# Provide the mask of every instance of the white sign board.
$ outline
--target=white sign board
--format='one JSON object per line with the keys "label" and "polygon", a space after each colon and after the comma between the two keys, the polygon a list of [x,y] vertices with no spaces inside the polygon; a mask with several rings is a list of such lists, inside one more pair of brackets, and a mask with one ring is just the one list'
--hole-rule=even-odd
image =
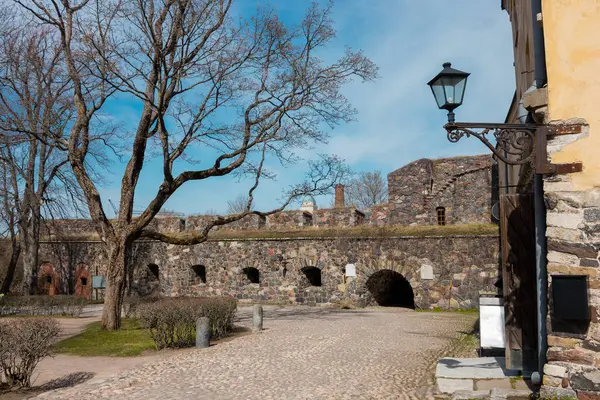
{"label": "white sign board", "polygon": [[421,272],[420,270],[422,280],[434,280],[433,267],[430,265],[425,264],[421,266]]}
{"label": "white sign board", "polygon": [[348,277],[356,277],[356,266],[353,264],[347,264],[345,267],[345,275]]}
{"label": "white sign board", "polygon": [[498,298],[481,298],[479,310],[480,318],[480,343],[482,348],[504,348],[506,344],[505,335],[505,328],[504,307],[502,299]]}

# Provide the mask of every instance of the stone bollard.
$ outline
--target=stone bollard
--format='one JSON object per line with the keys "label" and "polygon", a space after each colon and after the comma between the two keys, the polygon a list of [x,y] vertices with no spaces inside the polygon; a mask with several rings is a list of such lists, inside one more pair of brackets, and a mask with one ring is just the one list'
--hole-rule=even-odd
{"label": "stone bollard", "polygon": [[252,331],[255,332],[260,332],[263,328],[263,307],[260,305],[255,305],[253,310]]}
{"label": "stone bollard", "polygon": [[196,348],[208,348],[210,344],[210,334],[211,336],[210,327],[210,321],[208,317],[202,317],[196,320]]}

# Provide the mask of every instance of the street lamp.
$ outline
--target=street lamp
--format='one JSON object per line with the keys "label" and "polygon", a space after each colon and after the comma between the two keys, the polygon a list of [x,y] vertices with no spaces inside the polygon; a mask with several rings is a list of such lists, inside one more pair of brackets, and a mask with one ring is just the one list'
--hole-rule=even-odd
{"label": "street lamp", "polygon": [[[537,173],[559,173],[580,172],[582,168],[582,163],[560,164],[548,164],[546,146],[548,137],[563,134],[574,133],[561,131],[555,126],[535,124],[469,123],[456,123],[454,110],[462,104],[467,81],[470,74],[453,68],[450,63],[446,61],[443,65],[443,70],[428,82],[439,108],[448,111],[448,123],[444,125],[450,142],[457,142],[464,136],[468,137],[473,136],[477,138],[491,150],[499,160],[511,165],[531,163],[535,160],[535,169]],[[497,145],[492,144],[485,136],[492,133]]]}
{"label": "street lamp", "polygon": [[467,78],[471,74],[451,68],[451,63],[447,62],[443,64],[443,70],[428,83],[432,91],[439,108],[447,110],[449,123],[454,123],[454,114],[453,110],[461,105],[466,87]]}

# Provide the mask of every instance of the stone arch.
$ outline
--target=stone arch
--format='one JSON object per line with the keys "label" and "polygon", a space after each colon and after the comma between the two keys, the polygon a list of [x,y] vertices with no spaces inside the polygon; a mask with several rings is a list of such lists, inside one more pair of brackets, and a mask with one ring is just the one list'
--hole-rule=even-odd
{"label": "stone arch", "polygon": [[367,280],[365,285],[379,306],[394,307],[402,307],[415,309],[414,291],[408,280],[399,272],[388,269],[382,269],[373,273]]}
{"label": "stone arch", "polygon": [[202,283],[207,283],[206,272],[206,267],[203,265],[197,264],[191,266],[191,269],[194,275],[194,278],[192,279],[194,283],[199,283],[198,280]]}
{"label": "stone arch", "polygon": [[322,286],[322,271],[326,264],[316,256],[314,257],[304,258],[300,260],[299,272],[301,272],[305,277],[307,281],[310,286]]}
{"label": "stone arch", "polygon": [[54,267],[54,265],[48,262],[43,262],[38,270],[37,285],[37,289],[39,294],[44,295],[48,295],[52,296],[60,294],[60,282],[58,274]]}
{"label": "stone arch", "polygon": [[91,299],[91,285],[92,287],[91,279],[91,275],[88,267],[85,263],[81,263],[77,265],[75,272],[75,295],[78,296],[83,297],[87,299]]}
{"label": "stone arch", "polygon": [[254,283],[256,284],[260,283],[260,272],[257,268],[253,267],[246,267],[242,269],[242,271],[246,276],[250,283]]}

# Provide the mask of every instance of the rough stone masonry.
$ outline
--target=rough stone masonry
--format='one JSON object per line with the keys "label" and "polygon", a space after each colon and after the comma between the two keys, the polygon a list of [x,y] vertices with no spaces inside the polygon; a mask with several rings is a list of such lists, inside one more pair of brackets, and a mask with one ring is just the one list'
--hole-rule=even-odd
{"label": "rough stone masonry", "polygon": [[[126,284],[130,295],[159,293],[170,296],[193,295],[230,295],[242,300],[308,304],[324,304],[347,300],[363,305],[374,304],[374,299],[366,284],[372,276],[388,281],[370,286],[392,290],[408,290],[418,308],[473,308],[481,291],[495,292],[498,275],[498,234],[483,235],[403,236],[386,233],[386,228],[409,225],[433,225],[438,222],[440,206],[445,209],[444,221],[447,225],[490,222],[493,193],[491,184],[492,160],[488,155],[435,160],[419,160],[389,174],[389,202],[364,211],[345,206],[342,186],[336,187],[336,208],[318,209],[315,203],[313,211],[291,210],[263,218],[254,215],[215,230],[217,234],[204,243],[193,246],[175,246],[153,241],[136,241]],[[46,236],[42,249],[42,268],[38,277],[42,293],[46,286],[53,288],[53,293],[91,293],[83,287],[90,284],[90,277],[104,274],[107,261],[89,220],[62,220]],[[184,218],[163,217],[153,220],[153,229],[176,232],[202,229],[211,215]],[[393,271],[386,275],[374,274],[382,270]]]}
{"label": "rough stone masonry", "polygon": [[[547,212],[548,274],[549,292],[548,339],[547,363],[544,369],[544,382],[543,392],[552,396],[568,396],[581,399],[600,399],[600,281],[599,277],[600,227],[600,190],[579,190],[574,187],[569,175],[554,175],[545,177],[544,189]],[[557,276],[583,276],[587,282],[589,293],[589,321],[569,321],[565,323],[555,318],[553,303],[552,282]],[[548,143],[549,154],[553,154],[569,143],[586,134],[589,128],[577,120],[563,122],[559,121],[553,123],[568,126],[581,127],[581,133],[576,135],[558,136]]]}

